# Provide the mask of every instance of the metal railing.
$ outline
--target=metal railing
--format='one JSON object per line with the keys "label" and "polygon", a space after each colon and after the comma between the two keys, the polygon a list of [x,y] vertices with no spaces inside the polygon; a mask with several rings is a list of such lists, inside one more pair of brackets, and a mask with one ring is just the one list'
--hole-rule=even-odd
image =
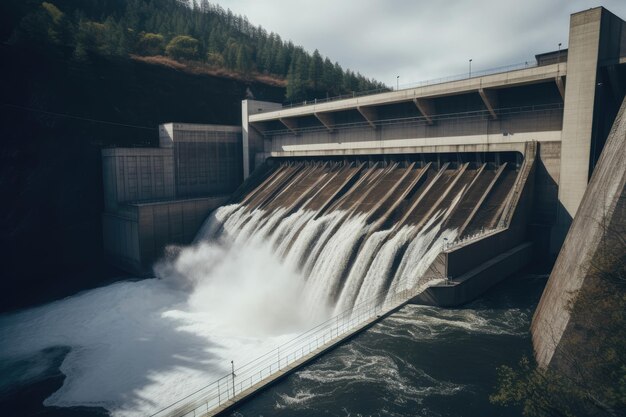
{"label": "metal railing", "polygon": [[299,102],[292,102],[283,104],[283,108],[301,107],[302,106],[318,104],[376,94],[413,88],[416,88],[449,82],[475,78],[484,76],[536,67],[539,66],[535,58],[532,58],[531,60],[509,65],[496,67],[484,70],[467,72],[460,74],[415,82],[402,84],[396,88],[390,87],[384,87],[362,91],[354,91],[350,93],[336,96],[318,99],[306,100]]}
{"label": "metal railing", "polygon": [[[361,328],[372,319],[381,317],[399,308],[424,290],[424,285],[409,290],[405,290],[389,295],[383,294],[361,303],[352,308],[337,315],[263,355],[237,368],[231,360],[231,372],[182,398],[153,414],[149,417],[173,417],[204,416],[248,389],[301,360],[314,353],[319,353]],[[442,277],[421,277],[428,282]]]}
{"label": "metal railing", "polygon": [[482,228],[474,233],[473,234],[465,235],[461,238],[456,239],[450,242],[444,243],[444,250],[449,250],[454,249],[470,242],[477,241],[491,235],[495,234],[508,228],[508,224],[502,224],[502,223],[497,226],[498,227],[486,229]]}

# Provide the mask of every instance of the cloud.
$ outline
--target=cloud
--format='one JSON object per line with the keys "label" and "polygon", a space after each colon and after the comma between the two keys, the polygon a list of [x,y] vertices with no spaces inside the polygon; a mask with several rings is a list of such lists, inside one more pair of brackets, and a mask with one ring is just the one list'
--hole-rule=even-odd
{"label": "cloud", "polygon": [[534,60],[534,54],[558,49],[558,42],[566,49],[568,41],[569,14],[601,5],[623,18],[626,18],[626,3],[622,0],[606,0],[601,4],[592,0],[565,0],[551,1],[537,0],[513,1],[475,0],[471,1],[455,0],[371,0],[349,1],[319,0],[313,1],[279,0],[266,1],[256,0],[216,0],[218,4],[238,14],[246,15],[252,23],[279,34],[284,40],[290,40],[310,51],[317,49],[324,55],[348,68],[391,85],[399,74],[401,84],[465,73],[468,69],[468,60],[472,58],[473,69],[480,70]]}

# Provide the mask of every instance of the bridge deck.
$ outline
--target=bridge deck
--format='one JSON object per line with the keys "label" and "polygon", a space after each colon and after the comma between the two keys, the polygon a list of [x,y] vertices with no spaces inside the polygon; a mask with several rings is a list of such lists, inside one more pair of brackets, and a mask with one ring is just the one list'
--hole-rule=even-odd
{"label": "bridge deck", "polygon": [[506,72],[431,85],[388,92],[318,104],[309,105],[293,108],[285,108],[280,110],[261,113],[249,116],[249,122],[254,123],[272,121],[287,118],[310,116],[316,113],[325,113],[357,109],[359,107],[370,107],[412,101],[417,98],[432,98],[476,92],[482,89],[492,89],[505,88],[554,81],[558,77],[567,75],[567,63],[560,63],[533,67]]}

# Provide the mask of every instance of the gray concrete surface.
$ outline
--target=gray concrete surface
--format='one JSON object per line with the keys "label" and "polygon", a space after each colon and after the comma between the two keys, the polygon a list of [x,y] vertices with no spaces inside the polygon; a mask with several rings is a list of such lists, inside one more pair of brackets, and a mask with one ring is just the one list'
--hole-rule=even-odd
{"label": "gray concrete surface", "polygon": [[[625,196],[624,189],[626,182],[626,100],[624,100],[606,144],[564,243],[533,318],[531,329],[533,344],[536,358],[540,366],[548,366],[551,362],[570,326],[570,314],[568,310],[568,304],[577,291],[584,290],[589,266],[588,261],[597,252],[604,230],[601,225],[613,221],[614,214],[623,215],[623,209]],[[614,220],[625,222],[623,218]],[[622,210],[616,209],[621,205]]]}
{"label": "gray concrete surface", "polygon": [[243,169],[243,179],[246,179],[255,168],[255,166],[261,165],[255,163],[255,158],[257,153],[262,152],[263,148],[263,139],[262,135],[257,129],[250,125],[249,120],[250,116],[267,111],[275,110],[282,107],[279,103],[268,102],[253,100],[242,100],[242,147]]}
{"label": "gray concrete surface", "polygon": [[536,83],[553,82],[557,74],[567,75],[567,63],[562,63],[559,68],[556,64],[533,67],[479,77],[424,86],[341,100],[292,108],[282,108],[278,110],[266,111],[249,117],[250,122],[255,123],[282,118],[288,118],[299,117],[317,112],[331,112],[344,111],[348,109],[355,109],[359,106],[376,106],[402,102],[411,102],[416,98],[432,98],[463,94],[470,92],[478,93],[481,88],[502,88],[526,85]]}
{"label": "gray concrete surface", "polygon": [[152,148],[118,148],[116,149],[103,149],[102,154],[104,201],[106,211],[116,210],[119,204],[135,201],[145,201],[175,198],[174,155],[172,149]]}
{"label": "gray concrete surface", "polygon": [[241,126],[232,126],[167,123],[159,126],[159,148],[128,148],[106,149],[102,151],[105,209],[102,219],[105,252],[112,263],[132,273],[143,275],[151,272],[152,263],[162,256],[165,245],[190,243],[201,225],[211,211],[227,201],[228,197],[243,181]]}
{"label": "gray concrete surface", "polygon": [[563,141],[561,149],[561,174],[559,186],[559,197],[562,207],[558,217],[558,222],[560,233],[566,232],[576,212],[581,199],[585,191],[589,175],[589,161],[594,111],[601,23],[602,9],[597,8],[571,15],[569,39],[567,80],[565,90],[565,104],[563,118]]}
{"label": "gray concrete surface", "polygon": [[105,252],[111,263],[127,271],[141,276],[152,273],[152,264],[164,255],[164,248],[169,245],[182,245],[191,243],[200,227],[212,211],[226,202],[229,196],[219,196],[148,203],[131,203],[120,206],[117,211],[103,213],[103,233]]}
{"label": "gray concrete surface", "polygon": [[426,289],[423,293],[412,299],[410,303],[433,305],[444,307],[456,307],[470,302],[501,281],[524,268],[533,258],[532,242],[526,242],[492,258],[487,261],[446,283],[435,285]]}

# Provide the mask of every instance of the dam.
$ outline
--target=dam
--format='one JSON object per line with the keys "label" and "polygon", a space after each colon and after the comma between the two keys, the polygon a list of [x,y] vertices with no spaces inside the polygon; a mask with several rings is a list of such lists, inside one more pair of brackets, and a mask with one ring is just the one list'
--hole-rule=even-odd
{"label": "dam", "polygon": [[221,413],[407,303],[452,307],[465,304],[535,260],[553,260],[562,246],[626,93],[626,23],[605,9],[597,8],[571,15],[568,48],[542,53],[519,65],[422,83],[409,88],[285,105],[253,100],[242,101],[242,126],[206,126],[175,123],[161,125],[159,149],[113,149],[103,151],[106,204],[103,216],[106,251],[114,263],[135,273],[149,273],[153,263],[164,256],[166,276],[171,264],[182,261],[180,245],[199,246],[217,241],[234,251],[261,245],[302,279],[296,291],[304,295],[297,308],[321,324],[241,367],[232,362],[232,370],[174,402],[151,415],[199,415]]}

